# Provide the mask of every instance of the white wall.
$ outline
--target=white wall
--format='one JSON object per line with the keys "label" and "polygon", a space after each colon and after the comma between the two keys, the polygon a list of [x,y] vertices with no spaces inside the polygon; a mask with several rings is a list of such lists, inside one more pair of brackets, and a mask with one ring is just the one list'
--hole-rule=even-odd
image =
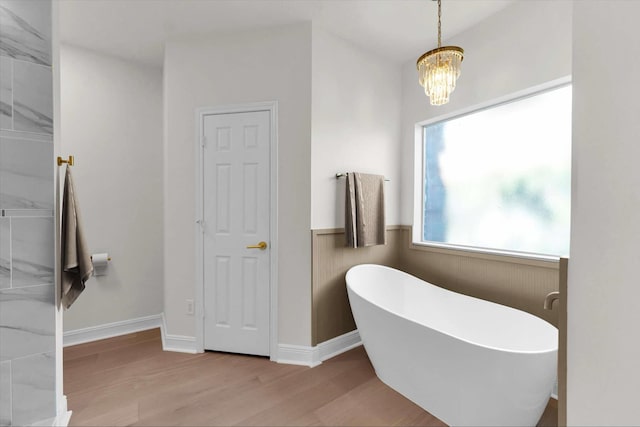
{"label": "white wall", "polygon": [[[401,223],[408,225],[413,221],[413,179],[414,129],[415,123],[467,108],[560,78],[571,75],[571,2],[558,0],[554,1],[519,1],[442,44],[461,46],[465,51],[461,76],[448,104],[439,107],[431,106],[428,99],[418,81],[415,61],[408,62],[403,68],[402,151],[402,168]],[[425,45],[425,51],[434,47]],[[416,58],[424,52],[416,52]]]}
{"label": "white wall", "polygon": [[185,299],[194,297],[195,287],[195,141],[195,110],[202,107],[277,100],[279,111],[278,137],[279,241],[278,259],[279,263],[279,343],[309,345],[311,341],[310,167],[311,119],[311,25],[310,23],[246,33],[221,35],[167,43],[165,51],[164,77],[165,151],[165,311],[168,333],[172,335],[195,336],[194,318],[186,314]]}
{"label": "white wall", "polygon": [[314,25],[312,47],[312,136],[311,159],[311,227],[315,229],[344,227],[344,199],[345,179],[336,180],[335,173],[353,171],[381,174],[392,180],[385,185],[386,221],[389,225],[399,224],[400,158],[400,116],[402,88],[401,83],[401,67],[377,56],[363,51],[344,40],[330,34]]}
{"label": "white wall", "polygon": [[85,291],[64,315],[64,327],[66,331],[158,314],[163,310],[162,166],[162,71],[158,68],[136,65],[119,59],[63,44],[60,50],[61,98],[61,127],[60,150],[63,155],[75,155],[76,163],[72,170],[87,241],[92,252],[109,252],[113,258],[106,276],[94,277],[87,282]]}
{"label": "white wall", "polygon": [[640,109],[640,33],[637,22],[640,11],[640,1],[575,1],[573,28],[573,80],[574,84],[572,225],[568,291],[568,424],[573,425],[640,425],[640,338],[640,282],[638,278],[640,223],[637,219],[640,202],[640,169],[638,165],[640,154],[638,113]]}

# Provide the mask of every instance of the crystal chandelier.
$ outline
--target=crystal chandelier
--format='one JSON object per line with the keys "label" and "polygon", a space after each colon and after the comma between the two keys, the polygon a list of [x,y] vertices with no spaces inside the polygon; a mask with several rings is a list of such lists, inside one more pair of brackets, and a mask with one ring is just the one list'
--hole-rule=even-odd
{"label": "crystal chandelier", "polygon": [[463,49],[456,46],[441,46],[441,0],[437,0],[438,8],[438,47],[423,54],[417,61],[417,66],[419,77],[419,84],[424,87],[426,95],[429,96],[431,105],[442,105],[448,103],[450,94],[455,90],[456,85],[456,81],[461,72],[461,63],[463,60]]}

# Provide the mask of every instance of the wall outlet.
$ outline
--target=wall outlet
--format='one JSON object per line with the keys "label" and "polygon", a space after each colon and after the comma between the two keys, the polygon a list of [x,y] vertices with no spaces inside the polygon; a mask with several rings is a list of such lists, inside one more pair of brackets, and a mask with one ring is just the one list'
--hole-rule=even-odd
{"label": "wall outlet", "polygon": [[194,313],[194,303],[193,299],[186,299],[186,314],[191,315],[195,314]]}

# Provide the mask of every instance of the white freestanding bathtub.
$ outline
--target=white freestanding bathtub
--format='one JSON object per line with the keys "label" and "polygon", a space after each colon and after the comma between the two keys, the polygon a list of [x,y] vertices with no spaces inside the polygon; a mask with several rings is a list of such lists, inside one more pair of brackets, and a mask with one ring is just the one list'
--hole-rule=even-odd
{"label": "white freestanding bathtub", "polygon": [[556,376],[558,337],[556,328],[540,318],[519,310],[442,289],[401,271],[378,265],[365,264],[353,267],[346,274],[348,296],[361,339],[378,377],[385,383],[449,425],[486,426],[536,426],[548,402]]}

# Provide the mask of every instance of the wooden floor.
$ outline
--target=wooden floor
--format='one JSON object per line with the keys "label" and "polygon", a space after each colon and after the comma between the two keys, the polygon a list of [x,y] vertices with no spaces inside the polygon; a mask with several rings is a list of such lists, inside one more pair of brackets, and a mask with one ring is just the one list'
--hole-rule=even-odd
{"label": "wooden floor", "polygon": [[[100,341],[64,348],[64,391],[67,396],[69,410],[73,411],[70,426],[111,426],[134,425],[173,426],[211,426],[224,425],[263,426],[306,425],[351,426],[444,426],[442,422],[385,385],[376,377],[363,348],[359,347],[327,361],[314,369],[274,363],[265,358],[212,352],[192,355],[162,351],[160,334],[158,329]],[[539,425],[555,425],[557,410],[550,404]]]}

